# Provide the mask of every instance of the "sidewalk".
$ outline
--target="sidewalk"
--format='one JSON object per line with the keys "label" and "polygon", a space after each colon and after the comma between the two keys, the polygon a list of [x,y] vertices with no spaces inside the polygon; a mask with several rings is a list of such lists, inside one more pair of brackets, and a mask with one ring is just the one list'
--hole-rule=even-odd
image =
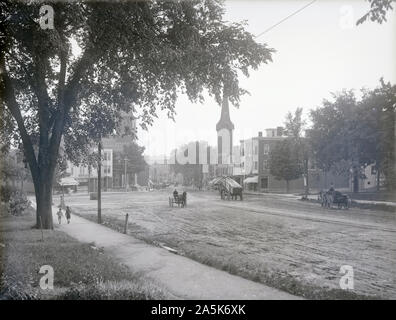
{"label": "sidewalk", "polygon": [[73,214],[70,224],[57,225],[56,207],[53,207],[54,223],[55,228],[60,230],[80,241],[88,243],[94,242],[97,247],[103,248],[105,252],[129,267],[131,271],[140,273],[166,289],[177,298],[182,299],[264,299],[302,299],[273,288],[260,284],[199,263],[185,257],[174,254],[164,249],[150,245],[131,236],[125,235],[106,227],[87,220]]}

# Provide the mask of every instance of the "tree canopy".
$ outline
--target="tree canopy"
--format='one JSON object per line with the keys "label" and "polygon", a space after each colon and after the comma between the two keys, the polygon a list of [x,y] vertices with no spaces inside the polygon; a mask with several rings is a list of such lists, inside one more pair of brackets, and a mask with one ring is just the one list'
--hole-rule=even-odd
{"label": "tree canopy", "polygon": [[133,111],[143,129],[152,124],[160,109],[172,118],[175,112],[174,107],[178,94],[184,93],[193,101],[202,101],[205,89],[220,104],[224,87],[231,102],[238,106],[240,95],[247,91],[239,87],[238,72],[249,75],[249,68],[257,69],[260,64],[269,62],[273,51],[264,44],[256,43],[252,35],[246,31],[242,23],[228,23],[223,20],[224,9],[222,0],[193,0],[188,1],[126,1],[108,2],[80,1],[51,3],[53,10],[53,28],[42,28],[40,21],[41,2],[5,1],[1,3],[0,72],[1,112],[1,141],[7,143],[12,142],[21,143],[30,168],[35,186],[38,218],[40,214],[45,228],[52,228],[51,205],[49,199],[61,141],[63,136],[66,153],[71,157],[80,157],[87,146],[113,131],[119,122],[121,113]]}
{"label": "tree canopy", "polygon": [[369,2],[370,6],[370,10],[358,20],[356,24],[358,25],[363,23],[369,19],[370,20],[374,22],[377,22],[381,24],[387,21],[386,16],[388,12],[393,10],[394,9],[392,5],[392,4],[396,2],[396,0],[366,0]]}
{"label": "tree canopy", "polygon": [[270,172],[276,179],[281,180],[285,180],[287,184],[287,193],[289,190],[289,182],[299,178],[303,172],[303,168],[302,159],[299,157],[300,153],[298,147],[295,143],[293,139],[288,138],[274,144],[273,148],[271,148],[269,156],[269,166]]}
{"label": "tree canopy", "polygon": [[[147,165],[143,155],[145,148],[141,146],[134,142],[123,146],[123,152],[114,154],[114,166],[115,164],[114,170],[123,173],[126,166],[127,175],[128,174],[131,176],[144,170],[146,165]],[[126,161],[126,163],[123,162]]]}
{"label": "tree canopy", "polygon": [[392,189],[395,184],[395,129],[396,97],[396,86],[385,82],[382,78],[378,87],[372,90],[362,89],[362,99],[357,99],[354,91],[344,91],[333,95],[333,100],[324,100],[322,106],[311,111],[312,126],[308,133],[309,142],[317,165],[325,171],[333,171],[339,174],[350,174],[350,169],[355,178],[361,175],[361,169],[368,165],[375,164],[378,174],[384,174],[388,188]]}

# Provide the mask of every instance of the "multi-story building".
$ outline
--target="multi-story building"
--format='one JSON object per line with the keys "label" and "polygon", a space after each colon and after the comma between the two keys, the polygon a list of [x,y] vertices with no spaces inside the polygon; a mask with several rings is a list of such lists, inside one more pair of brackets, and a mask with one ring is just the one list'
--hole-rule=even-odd
{"label": "multi-story building", "polygon": [[283,136],[283,129],[279,127],[275,129],[266,129],[266,134],[265,138],[260,130],[258,136],[243,140],[240,141],[240,174],[238,178],[242,182],[241,176],[243,176],[243,184],[249,189],[267,191],[274,179],[269,172],[269,154],[273,145],[286,137]]}
{"label": "multi-story building", "polygon": [[[67,166],[66,172],[77,181],[78,181],[80,186],[89,186],[89,190],[96,190],[98,175],[97,169],[92,166],[84,165],[79,165],[77,166],[68,161]],[[102,185],[105,189],[105,190],[113,187],[113,150],[108,148],[103,148],[102,153],[103,157],[101,171]],[[97,148],[96,150],[92,151],[97,152]]]}
{"label": "multi-story building", "polygon": [[[132,112],[127,114],[125,112],[122,116],[122,120],[116,129],[113,135],[106,137],[102,139],[102,164],[101,174],[102,186],[105,190],[116,187],[124,187],[136,183],[136,177],[134,176],[125,175],[125,166],[127,159],[119,159],[119,155],[123,150],[124,146],[136,140],[136,122]],[[97,189],[98,176],[96,167],[85,165],[74,166],[69,160],[66,172],[78,181],[81,186],[88,185],[91,192]],[[98,152],[97,147],[92,149],[93,153]]]}
{"label": "multi-story building", "polygon": [[[269,162],[270,153],[275,144],[287,138],[283,133],[283,127],[266,129],[266,137],[260,131],[257,136],[240,141],[240,166],[241,168],[240,175],[235,179],[243,182],[245,189],[264,192],[284,192],[286,189],[286,181],[277,179],[270,173]],[[303,177],[303,174],[300,178],[290,181],[289,189],[294,192],[299,191],[304,191],[307,182],[309,187],[316,190],[325,189],[329,187],[330,183],[334,183],[335,188],[348,190],[348,178],[329,173],[325,173],[314,166],[314,162],[309,159],[308,170],[308,177]]]}

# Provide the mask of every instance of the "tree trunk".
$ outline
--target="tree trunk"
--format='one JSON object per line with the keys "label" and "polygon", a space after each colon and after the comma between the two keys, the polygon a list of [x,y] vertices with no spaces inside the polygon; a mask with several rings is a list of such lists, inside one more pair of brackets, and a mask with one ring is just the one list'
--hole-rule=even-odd
{"label": "tree trunk", "polygon": [[53,229],[52,204],[52,179],[49,179],[43,175],[40,177],[40,181],[37,186],[35,183],[36,195],[36,205],[37,203],[36,212],[36,223],[37,223],[36,227],[38,228],[42,227],[44,229]]}
{"label": "tree trunk", "polygon": [[359,173],[358,170],[355,166],[353,169],[353,192],[355,193],[359,192],[359,175],[358,177]]}

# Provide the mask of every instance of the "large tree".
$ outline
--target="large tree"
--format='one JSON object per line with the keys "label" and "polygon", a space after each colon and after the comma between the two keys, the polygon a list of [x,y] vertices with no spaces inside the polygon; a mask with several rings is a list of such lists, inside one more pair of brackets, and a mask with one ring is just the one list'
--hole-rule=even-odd
{"label": "large tree", "polygon": [[387,188],[391,190],[395,184],[395,130],[396,86],[385,82],[381,78],[380,86],[372,90],[363,90],[362,100],[357,100],[353,91],[345,91],[333,95],[333,100],[325,100],[322,106],[311,111],[312,127],[309,131],[309,139],[316,162],[325,172],[332,171],[341,174],[352,174],[354,191],[358,191],[358,179],[362,176],[362,168],[372,164],[376,164],[378,175],[378,186],[380,174],[385,175]]}
{"label": "large tree", "polygon": [[354,142],[354,138],[358,121],[356,117],[357,109],[357,103],[355,95],[352,91],[343,91],[336,94],[332,94],[333,99],[329,100],[324,100],[321,107],[315,109],[310,112],[312,126],[309,131],[308,137],[314,158],[317,166],[323,170],[325,174],[336,167],[335,166],[344,160],[349,162],[348,170],[353,167],[353,174],[356,181],[359,175],[359,164],[364,160],[358,156],[360,155],[358,147]]}
{"label": "large tree", "polygon": [[304,136],[306,122],[303,118],[303,108],[296,108],[294,114],[289,111],[286,116],[284,124],[285,128],[285,135],[289,137],[293,141],[295,148],[296,155],[298,162],[302,164],[303,175],[305,176],[305,192],[307,197],[309,190],[309,176],[308,172],[309,168],[308,165],[310,148],[309,144]]}
{"label": "large tree", "polygon": [[392,85],[381,79],[380,86],[372,90],[363,90],[363,97],[359,104],[359,109],[356,116],[359,120],[357,129],[355,132],[355,142],[359,147],[360,157],[364,159],[365,164],[375,164],[377,175],[377,187],[379,190],[380,184],[380,177],[382,174],[385,178],[385,185],[388,190],[393,190],[396,186],[396,172],[395,163],[396,159],[395,140],[396,130],[395,126],[396,116],[396,85]]}
{"label": "large tree", "polygon": [[286,192],[288,193],[290,189],[289,187],[290,181],[294,180],[299,178],[303,172],[303,164],[299,154],[298,146],[295,144],[295,140],[291,138],[288,138],[283,140],[276,143],[273,148],[271,148],[269,156],[269,166],[270,172],[277,180],[286,180]]}
{"label": "large tree", "polygon": [[[41,217],[44,228],[52,228],[52,220],[50,194],[61,141],[64,136],[65,149],[68,156],[79,156],[81,147],[85,148],[111,132],[120,120],[120,111],[129,112],[132,108],[136,110],[140,125],[145,128],[152,123],[159,109],[164,110],[172,118],[178,93],[185,93],[193,101],[202,101],[204,89],[221,104],[223,88],[227,86],[229,99],[233,104],[238,105],[240,95],[246,92],[237,85],[239,71],[248,76],[249,68],[258,68],[260,64],[270,62],[272,50],[263,44],[257,44],[241,23],[228,23],[223,20],[224,9],[222,0],[194,0],[189,1],[125,1],[109,2],[80,1],[51,3],[54,14],[54,28],[41,28],[39,12],[43,3],[33,2],[6,1],[1,3],[1,33],[0,79],[2,127],[7,128],[2,132],[19,135],[14,141],[21,141],[34,181],[37,206],[37,223]],[[51,19],[49,10],[44,17]]]}
{"label": "large tree", "polygon": [[138,145],[135,141],[124,146],[122,152],[114,153],[113,155],[114,159],[113,164],[113,172],[118,174],[119,176],[123,176],[126,172],[129,179],[133,179],[135,174],[137,174],[143,171],[147,165],[143,155],[145,148]]}

